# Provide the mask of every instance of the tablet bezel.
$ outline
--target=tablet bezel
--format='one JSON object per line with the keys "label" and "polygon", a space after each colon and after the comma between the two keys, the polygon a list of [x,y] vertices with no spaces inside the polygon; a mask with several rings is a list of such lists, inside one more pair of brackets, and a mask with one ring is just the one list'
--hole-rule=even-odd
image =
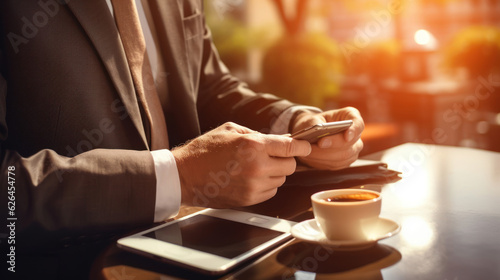
{"label": "tablet bezel", "polygon": [[[146,230],[117,240],[117,247],[162,261],[175,264],[207,274],[215,275],[225,273],[239,264],[292,238],[290,231],[295,222],[285,220],[252,213],[227,209],[206,209],[181,218]],[[201,214],[272,230],[283,233],[276,237],[253,248],[233,258],[227,258],[156,239],[151,238],[144,235],[148,233]]]}

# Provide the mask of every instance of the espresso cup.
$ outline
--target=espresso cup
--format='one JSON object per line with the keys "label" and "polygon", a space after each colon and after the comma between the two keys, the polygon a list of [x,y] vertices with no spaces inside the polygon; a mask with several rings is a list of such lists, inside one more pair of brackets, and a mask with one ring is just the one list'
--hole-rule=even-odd
{"label": "espresso cup", "polygon": [[362,189],[339,189],[335,190],[329,190],[316,193],[311,196],[313,211],[316,222],[327,238],[331,240],[367,240],[370,234],[370,230],[377,221],[381,211],[381,204],[382,198],[380,193],[375,191]]}

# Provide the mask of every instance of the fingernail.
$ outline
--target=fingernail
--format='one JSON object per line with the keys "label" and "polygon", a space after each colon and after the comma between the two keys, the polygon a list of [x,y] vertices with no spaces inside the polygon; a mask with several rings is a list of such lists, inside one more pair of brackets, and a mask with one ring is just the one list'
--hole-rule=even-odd
{"label": "fingernail", "polygon": [[329,139],[325,139],[325,140],[321,142],[320,147],[323,148],[327,148],[331,147],[332,143],[333,142]]}
{"label": "fingernail", "polygon": [[354,132],[351,130],[350,129],[347,133],[346,139],[348,143],[349,142],[354,138]]}

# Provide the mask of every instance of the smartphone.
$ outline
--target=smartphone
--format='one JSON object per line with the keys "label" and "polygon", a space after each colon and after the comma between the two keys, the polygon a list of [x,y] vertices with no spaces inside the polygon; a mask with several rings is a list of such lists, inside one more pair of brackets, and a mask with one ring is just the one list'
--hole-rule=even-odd
{"label": "smartphone", "polygon": [[324,123],[317,124],[310,127],[294,133],[291,136],[292,138],[302,140],[306,140],[310,142],[310,143],[314,143],[318,142],[320,138],[327,136],[336,134],[346,130],[352,125],[353,121],[351,120],[346,120],[344,121],[340,121]]}
{"label": "smartphone", "polygon": [[291,239],[290,229],[297,223],[281,219],[240,211],[225,209],[207,209],[193,214],[118,240],[117,244],[120,248],[165,262],[177,265],[210,275],[219,275],[254,257]]}

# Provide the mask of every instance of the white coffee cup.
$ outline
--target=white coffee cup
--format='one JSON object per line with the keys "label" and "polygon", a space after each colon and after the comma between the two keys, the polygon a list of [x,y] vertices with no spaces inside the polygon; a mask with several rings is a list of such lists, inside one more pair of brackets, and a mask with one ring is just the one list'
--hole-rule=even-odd
{"label": "white coffee cup", "polygon": [[[377,221],[381,211],[381,205],[382,197],[380,193],[375,191],[362,189],[335,189],[316,193],[311,196],[314,216],[318,225],[328,239],[333,240],[367,240],[370,234],[370,230]],[[329,198],[334,198],[333,201],[328,201]],[[347,201],[350,197],[352,201]]]}

